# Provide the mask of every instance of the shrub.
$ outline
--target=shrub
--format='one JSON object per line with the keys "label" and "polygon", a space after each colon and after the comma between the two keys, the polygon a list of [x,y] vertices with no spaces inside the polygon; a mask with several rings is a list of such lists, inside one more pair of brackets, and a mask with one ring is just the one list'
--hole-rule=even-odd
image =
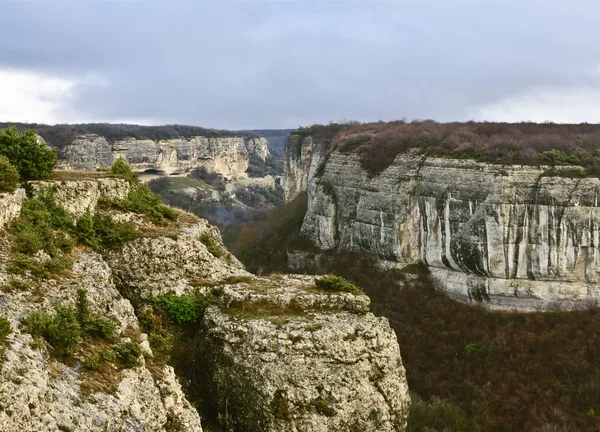
{"label": "shrub", "polygon": [[218,258],[222,257],[223,253],[217,241],[208,233],[204,231],[201,235],[199,239],[206,247],[209,252],[214,256]]}
{"label": "shrub", "polygon": [[99,202],[100,206],[105,208],[110,207],[124,211],[147,215],[154,224],[163,224],[170,220],[172,221],[177,219],[178,213],[173,209],[163,204],[160,196],[152,192],[145,183],[137,187],[129,193],[127,199],[118,200],[102,200]]}
{"label": "shrub", "polygon": [[110,172],[112,174],[121,176],[128,180],[131,183],[136,183],[138,179],[138,175],[131,169],[126,160],[122,157],[118,157],[113,163],[111,167]]}
{"label": "shrub", "polygon": [[171,352],[173,348],[174,340],[173,334],[163,329],[157,331],[149,334],[148,338],[154,357],[154,361],[157,363],[166,363],[169,361]]}
{"label": "shrub", "polygon": [[55,355],[63,357],[73,355],[82,337],[97,337],[112,341],[116,340],[116,325],[103,317],[89,313],[87,299],[85,290],[78,290],[76,306],[55,305],[54,315],[41,310],[33,311],[21,321],[25,331],[36,337],[42,337],[52,346]]}
{"label": "shrub", "polygon": [[329,274],[315,279],[315,285],[319,288],[326,291],[346,292],[350,293],[354,295],[364,295],[364,292],[358,287],[352,284],[343,278],[333,274]]}
{"label": "shrub", "polygon": [[29,271],[33,277],[47,279],[54,275],[60,274],[71,268],[72,263],[71,260],[64,256],[52,258],[42,261],[41,262],[24,254],[19,253],[16,257],[8,262],[6,266],[6,271],[10,274],[15,274],[24,275]]}
{"label": "shrub", "polygon": [[83,215],[77,220],[77,224],[74,231],[79,241],[95,250],[107,249],[112,250],[122,247],[124,243],[134,240],[138,237],[137,229],[133,223],[115,221],[109,213],[97,212],[93,217],[87,213]]}
{"label": "shrub", "polygon": [[103,364],[107,363],[111,363],[116,361],[116,355],[114,351],[110,350],[102,350],[97,353],[90,355],[83,360],[82,365],[86,368],[92,370],[98,370]]}
{"label": "shrub", "polygon": [[12,331],[10,323],[6,318],[2,317],[0,317],[0,340],[5,339]]}
{"label": "shrub", "polygon": [[127,342],[114,346],[113,350],[116,355],[116,358],[120,361],[127,367],[135,367],[140,364],[139,359],[141,353],[141,349],[139,345],[133,342]]}
{"label": "shrub", "polygon": [[14,192],[18,185],[19,181],[19,175],[15,167],[11,165],[8,159],[4,156],[0,156],[0,192]]}
{"label": "shrub", "polygon": [[195,323],[202,319],[205,311],[208,306],[215,303],[216,299],[211,294],[203,295],[199,293],[194,293],[196,294],[179,296],[172,294],[164,295],[156,299],[150,300],[153,304],[161,308],[178,324],[184,324]]}
{"label": "shrub", "polygon": [[111,341],[115,341],[117,338],[117,327],[115,323],[98,315],[92,314],[89,311],[89,303],[87,299],[87,291],[84,289],[78,289],[77,294],[77,299],[75,308],[77,320],[82,328],[82,334],[86,337],[93,337],[102,338]]}
{"label": "shrub", "polygon": [[92,216],[89,212],[87,212],[79,217],[75,226],[74,231],[79,241],[97,251],[97,250],[101,249],[101,242],[94,228],[94,220]]}
{"label": "shrub", "polygon": [[57,156],[56,149],[48,147],[43,143],[38,142],[36,132],[32,129],[22,132],[18,131],[14,126],[13,127],[0,131],[0,154],[6,157],[16,169],[20,176],[26,179],[43,179],[49,177],[56,164]]}
{"label": "shrub", "polygon": [[73,218],[65,209],[56,203],[53,192],[49,189],[41,191],[36,197],[24,201],[19,219],[11,224],[10,230],[15,239],[15,250],[20,253],[33,254],[40,250],[44,251],[53,258],[70,251],[74,243],[68,232],[73,229]]}
{"label": "shrub", "polygon": [[51,315],[43,311],[33,311],[26,317],[22,321],[26,331],[32,335],[44,338],[52,347],[56,355],[60,357],[72,355],[78,344],[81,334],[80,324],[77,320],[74,308],[61,305],[55,306],[55,314]]}
{"label": "shrub", "polygon": [[101,213],[100,212],[95,214],[93,218],[94,228],[99,239],[100,244],[105,248],[110,249],[117,249],[127,242],[136,239],[138,235],[135,225],[131,223],[116,222],[109,214]]}

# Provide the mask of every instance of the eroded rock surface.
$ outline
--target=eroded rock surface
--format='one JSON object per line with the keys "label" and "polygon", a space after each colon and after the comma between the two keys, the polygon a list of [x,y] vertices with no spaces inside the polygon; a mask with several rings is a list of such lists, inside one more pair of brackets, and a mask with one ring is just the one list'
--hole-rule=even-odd
{"label": "eroded rock surface", "polygon": [[37,309],[52,311],[54,304],[74,304],[78,288],[87,289],[90,310],[118,322],[121,340],[128,340],[123,331],[138,331],[139,325],[132,306],[115,288],[110,269],[97,253],[82,253],[77,259],[70,275],[59,280],[36,281],[33,289],[6,289],[10,277],[5,273],[3,264],[0,270],[0,284],[5,287],[0,293],[0,316],[7,318],[11,323],[13,331],[9,336],[0,363],[0,432],[74,431],[152,431],[163,432],[175,430],[201,431],[200,418],[197,412],[186,399],[171,367],[166,366],[154,367],[152,374],[141,357],[141,366],[120,370],[114,368],[109,377],[95,375],[76,363],[64,362],[51,356],[45,343],[34,342],[31,336],[22,330],[18,322],[30,312]]}
{"label": "eroded rock surface", "polygon": [[[309,202],[302,232],[324,250],[364,251],[377,258],[383,266],[399,267],[420,261],[428,265],[434,276],[456,297],[465,301],[480,300],[496,308],[531,310],[557,303],[565,307],[583,307],[600,298],[599,280],[600,268],[600,210],[598,203],[600,180],[596,178],[572,178],[560,175],[573,167],[556,167],[502,166],[466,160],[430,158],[410,152],[399,155],[391,165],[377,176],[371,176],[362,169],[357,154],[334,151],[319,170],[313,169],[314,163],[304,157],[295,156],[285,165],[303,167],[286,171],[288,190],[297,193],[306,182]],[[289,148],[285,155],[294,155]]]}
{"label": "eroded rock surface", "polygon": [[125,158],[133,169],[141,172],[150,170],[170,174],[188,172],[201,166],[229,178],[243,175],[248,167],[249,155],[253,154],[263,160],[269,155],[266,138],[242,137],[210,138],[205,137],[175,138],[156,141],[145,139],[128,138],[109,143],[104,137],[94,134],[87,134],[76,137],[72,143],[60,148],[59,157],[59,164],[63,169],[80,170],[108,169],[119,156]]}
{"label": "eroded rock surface", "polygon": [[[263,278],[248,273],[224,247],[217,228],[182,213],[178,222],[165,226],[148,226],[149,222],[138,215],[116,212],[114,218],[136,222],[143,236],[104,256],[82,247],[76,250],[72,272],[53,279],[43,280],[19,275],[20,284],[15,284],[4,266],[11,253],[9,241],[0,243],[0,315],[10,320],[13,331],[8,337],[0,361],[0,431],[201,431],[200,417],[185,397],[172,367],[155,364],[148,336],[141,333],[133,304],[140,308],[164,294],[212,294],[216,298],[206,310],[194,342],[202,343],[192,351],[200,356],[191,362],[201,368],[206,381],[186,384],[201,386],[223,427],[244,431],[404,431],[410,401],[398,343],[386,319],[371,315],[368,296],[317,290],[313,277],[288,275]],[[90,311],[117,322],[120,342],[132,341],[141,347],[140,365],[133,367],[114,367],[113,374],[98,377],[75,359],[64,361],[52,355],[49,344],[26,333],[19,321],[34,310],[52,311],[55,304],[74,305],[80,288],[86,289]],[[29,185],[34,195],[45,186],[53,188],[57,200],[75,214],[94,209],[106,189],[117,195],[126,192],[111,178],[109,183],[94,180],[76,184],[69,182]]]}

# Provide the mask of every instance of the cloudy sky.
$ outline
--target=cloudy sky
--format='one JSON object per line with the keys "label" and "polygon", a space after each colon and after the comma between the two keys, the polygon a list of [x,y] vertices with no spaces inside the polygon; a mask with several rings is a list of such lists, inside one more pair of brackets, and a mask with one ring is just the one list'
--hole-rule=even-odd
{"label": "cloudy sky", "polygon": [[462,120],[600,122],[600,2],[484,1],[393,2],[247,1],[234,2],[82,2],[0,2],[0,120],[54,123],[103,121],[151,124],[179,123],[219,128],[284,128],[349,118],[360,121],[429,118],[441,121]]}

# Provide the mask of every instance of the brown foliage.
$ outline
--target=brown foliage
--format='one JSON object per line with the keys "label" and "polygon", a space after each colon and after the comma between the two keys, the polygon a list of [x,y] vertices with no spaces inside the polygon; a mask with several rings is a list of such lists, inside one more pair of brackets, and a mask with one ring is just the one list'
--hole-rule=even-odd
{"label": "brown foliage", "polygon": [[414,149],[424,154],[456,158],[465,158],[494,163],[535,165],[543,163],[551,164],[554,162],[540,157],[543,152],[556,150],[574,158],[565,161],[583,166],[592,174],[600,174],[600,125],[584,123],[580,124],[530,123],[492,123],[488,122],[440,123],[430,120],[408,122],[402,121],[367,123],[353,123],[345,126],[343,134],[336,135],[334,145],[342,152],[352,151],[360,155],[362,167],[375,176],[390,165],[397,155],[410,149]]}

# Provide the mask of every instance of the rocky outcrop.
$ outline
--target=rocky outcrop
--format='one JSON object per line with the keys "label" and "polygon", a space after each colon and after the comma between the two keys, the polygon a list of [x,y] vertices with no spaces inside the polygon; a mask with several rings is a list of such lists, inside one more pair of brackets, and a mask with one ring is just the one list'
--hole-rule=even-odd
{"label": "rocky outcrop", "polygon": [[117,178],[98,178],[96,179],[83,180],[51,181],[32,181],[27,183],[33,197],[45,190],[51,190],[57,203],[62,206],[70,213],[77,217],[89,211],[92,215],[100,198],[113,199],[125,199],[129,193],[131,189],[130,183],[123,179]]}
{"label": "rocky outcrop", "polygon": [[[72,272],[59,280],[36,280],[34,289],[0,289],[0,315],[10,320],[13,331],[8,337],[0,359],[0,432],[75,431],[150,431],[165,432],[175,430],[201,431],[200,418],[185,397],[171,366],[148,367],[144,358],[140,357],[141,364],[134,368],[111,370],[106,376],[87,371],[80,366],[52,357],[47,346],[36,341],[19,326],[19,321],[31,311],[39,309],[51,311],[56,303],[73,304],[79,287],[87,290],[90,310],[118,323],[120,339],[124,341],[130,340],[123,331],[128,330],[133,335],[140,328],[132,306],[115,288],[110,269],[97,253],[82,253],[75,261]],[[0,285],[9,286],[9,278],[2,263],[0,270]],[[143,345],[143,333],[138,341]]]}
{"label": "rocky outcrop", "polygon": [[26,192],[24,188],[20,188],[11,193],[4,193],[0,194],[0,227],[4,226],[10,221],[14,219],[19,216],[21,209],[22,204],[26,197]]}
{"label": "rocky outcrop", "polygon": [[329,148],[328,144],[322,140],[315,140],[310,136],[304,138],[293,133],[287,136],[284,152],[284,175],[282,183],[285,200],[290,201],[303,192],[307,190],[309,179],[313,177],[326,158]]}
{"label": "rocky outcrop", "polygon": [[255,155],[259,158],[264,161],[270,154],[268,147],[268,142],[266,138],[262,137],[249,137],[245,139],[245,145],[248,151],[249,155]]}
{"label": "rocky outcrop", "polygon": [[[204,398],[212,400],[222,426],[247,431],[403,431],[410,406],[405,374],[395,335],[385,318],[377,318],[370,313],[368,296],[319,291],[312,276],[277,276],[266,278],[253,276],[224,248],[218,229],[183,213],[178,222],[168,226],[147,227],[148,222],[130,214],[118,213],[113,216],[139,224],[142,236],[113,251],[100,255],[82,247],[75,250],[73,270],[55,279],[35,279],[31,276],[8,275],[4,264],[11,253],[9,237],[0,243],[0,316],[8,318],[13,329],[4,349],[0,340],[0,432],[51,430],[82,431],[201,431],[200,417],[186,398],[172,368],[155,363],[149,337],[141,332],[136,312],[161,295],[212,295],[216,298],[206,310],[194,342],[199,358],[189,359],[204,375],[205,381],[185,384],[202,386]],[[76,358],[65,361],[52,355],[49,344],[26,333],[20,322],[32,310],[52,311],[55,304],[74,305],[80,288],[86,289],[90,311],[117,323],[120,342],[137,342],[144,353],[136,367],[110,367],[110,376],[86,370]],[[123,180],[110,178],[79,181],[35,182],[27,186],[34,195],[47,186],[53,189],[56,200],[75,214],[94,209],[100,196],[120,197],[128,191]]]}
{"label": "rocky outcrop", "polygon": [[[110,254],[108,260],[118,282],[137,301],[171,292],[181,295],[198,289],[213,293],[218,297],[217,304],[208,308],[204,316],[201,358],[207,359],[200,366],[209,372],[206,385],[210,390],[217,410],[226,417],[226,423],[235,430],[256,431],[308,431],[351,430],[404,431],[408,413],[409,399],[405,375],[395,335],[385,318],[377,318],[369,312],[369,297],[343,293],[324,293],[315,288],[314,277],[292,275],[263,278],[251,275],[229,256],[217,258],[197,239],[211,227],[201,223],[188,229],[174,240],[162,238],[136,240],[121,250]],[[209,231],[220,243],[216,232]]]}
{"label": "rocky outcrop", "polygon": [[[557,304],[567,307],[584,307],[600,298],[600,237],[599,178],[568,177],[574,167],[556,167],[502,166],[466,160],[430,158],[411,152],[399,155],[390,166],[378,175],[372,176],[362,169],[357,154],[333,151],[319,171],[310,168],[315,165],[306,159],[292,159],[285,164],[307,167],[308,210],[301,231],[321,248],[366,252],[377,258],[383,266],[399,267],[420,261],[428,265],[433,274],[450,293],[464,301],[482,301],[493,308],[531,310]],[[298,171],[288,170],[285,182],[299,191],[305,182]]]}
{"label": "rocky outcrop", "polygon": [[[212,388],[223,389],[216,395],[222,407],[228,403],[236,424],[243,430],[277,431],[399,431],[405,429],[409,403],[407,386],[395,335],[385,318],[377,318],[368,312],[368,297],[348,294],[325,295],[314,291],[313,277],[287,276],[277,281],[259,278],[241,284],[225,286],[221,300],[223,307],[209,309],[205,318],[210,343],[207,348],[216,355],[219,364],[212,376]],[[264,313],[270,309],[278,312]]]}
{"label": "rocky outcrop", "polygon": [[149,171],[157,171],[168,175],[172,174],[188,172],[201,166],[229,178],[243,175],[248,167],[249,157],[252,153],[264,161],[269,154],[266,138],[245,137],[207,138],[208,137],[175,138],[156,141],[145,139],[128,138],[109,143],[106,138],[95,134],[79,135],[72,143],[59,148],[59,164],[63,169],[86,170],[108,169],[117,157],[124,157],[133,169],[140,172]]}

